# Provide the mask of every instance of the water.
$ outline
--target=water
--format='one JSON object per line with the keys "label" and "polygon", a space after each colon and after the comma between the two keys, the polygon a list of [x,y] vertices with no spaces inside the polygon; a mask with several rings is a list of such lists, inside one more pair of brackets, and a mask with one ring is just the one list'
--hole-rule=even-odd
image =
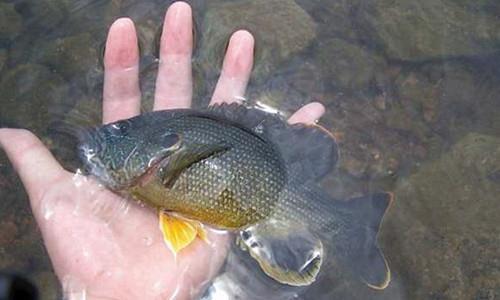
{"label": "water", "polygon": [[[500,236],[498,195],[500,191],[500,101],[498,97],[500,78],[500,4],[494,0],[474,1],[470,0],[374,1],[315,0],[231,1],[191,1],[196,21],[194,67],[195,89],[194,106],[206,105],[216,81],[229,34],[238,28],[248,28],[256,37],[255,67],[246,98],[289,114],[309,101],[321,101],[328,109],[320,122],[338,137],[341,154],[340,166],[323,184],[335,197],[346,197],[378,190],[394,191],[396,200],[383,224],[379,240],[392,269],[393,283],[384,292],[377,292],[348,281],[337,283],[332,293],[338,298],[423,299],[500,299]],[[60,124],[90,125],[99,122],[102,85],[102,55],[107,28],[118,16],[132,16],[138,28],[141,53],[141,85],[145,110],[151,109],[161,22],[169,1],[128,1],[2,0],[0,6],[0,125],[27,127],[39,135],[67,169],[76,169],[71,135],[61,130]],[[26,273],[42,288],[44,299],[53,299],[60,290],[30,211],[26,194],[4,154],[0,153],[0,267]],[[146,236],[140,243],[149,244],[151,240]]]}

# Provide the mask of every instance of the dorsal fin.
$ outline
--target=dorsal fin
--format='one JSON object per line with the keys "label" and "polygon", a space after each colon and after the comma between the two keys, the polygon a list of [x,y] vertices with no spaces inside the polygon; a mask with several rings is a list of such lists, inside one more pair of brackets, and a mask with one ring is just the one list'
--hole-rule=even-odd
{"label": "dorsal fin", "polygon": [[322,127],[314,125],[298,124],[289,124],[280,115],[271,113],[255,108],[236,103],[227,104],[223,103],[209,107],[207,112],[215,117],[223,118],[227,120],[241,125],[251,130],[255,133],[276,145],[289,169],[296,173],[301,173],[301,178],[314,179],[320,179],[331,171],[335,166],[338,160],[338,148],[335,140],[332,134]]}

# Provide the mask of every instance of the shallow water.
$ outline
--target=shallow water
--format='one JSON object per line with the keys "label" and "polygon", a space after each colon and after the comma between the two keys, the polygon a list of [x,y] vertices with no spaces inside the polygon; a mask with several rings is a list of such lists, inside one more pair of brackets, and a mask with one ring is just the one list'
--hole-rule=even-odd
{"label": "shallow water", "polygon": [[[394,191],[396,199],[383,224],[379,240],[391,267],[394,281],[385,291],[375,291],[347,280],[323,287],[314,293],[346,299],[500,299],[500,223],[497,219],[500,214],[500,101],[500,4],[494,0],[383,0],[379,1],[307,0],[198,1],[191,1],[196,18],[195,85],[195,106],[206,105],[217,78],[229,33],[240,28],[248,28],[256,36],[257,46],[255,68],[246,97],[290,113],[309,101],[320,101],[329,109],[320,122],[339,138],[341,161],[335,172],[323,184],[334,197],[343,198],[379,190]],[[98,123],[102,88],[102,53],[107,29],[113,20],[122,15],[132,16],[138,28],[141,50],[141,81],[145,110],[150,109],[156,68],[157,45],[162,17],[170,1],[4,0],[0,2],[0,126],[27,127],[39,135],[68,169],[76,168],[70,135],[60,129],[60,124],[88,125]],[[0,152],[0,269],[12,269],[26,274],[41,287],[44,299],[54,298],[59,288],[29,208],[26,194],[4,154]]]}

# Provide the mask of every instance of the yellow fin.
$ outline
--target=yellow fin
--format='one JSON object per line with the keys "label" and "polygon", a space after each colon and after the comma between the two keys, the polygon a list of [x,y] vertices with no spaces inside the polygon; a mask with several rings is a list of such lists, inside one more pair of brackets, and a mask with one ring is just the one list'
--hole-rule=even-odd
{"label": "yellow fin", "polygon": [[199,222],[183,219],[167,213],[167,212],[160,210],[159,213],[159,226],[163,234],[164,241],[170,250],[176,255],[180,251],[191,244],[196,238],[198,236],[206,242],[208,242],[206,233],[203,227]]}

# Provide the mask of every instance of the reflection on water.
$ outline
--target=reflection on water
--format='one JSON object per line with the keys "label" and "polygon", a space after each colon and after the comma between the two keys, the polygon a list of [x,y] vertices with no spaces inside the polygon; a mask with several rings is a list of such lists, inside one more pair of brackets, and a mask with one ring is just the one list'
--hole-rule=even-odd
{"label": "reflection on water", "polygon": [[[329,109],[322,123],[338,136],[342,157],[339,168],[324,184],[335,197],[347,197],[381,189],[395,191],[396,200],[382,227],[380,243],[392,267],[394,281],[386,291],[377,292],[348,281],[342,281],[319,288],[317,292],[329,297],[364,299],[429,299],[495,299],[500,297],[500,230],[498,225],[500,184],[500,73],[500,18],[500,2],[493,0],[405,0],[355,1],[333,0],[281,0],[193,1],[196,20],[195,83],[195,105],[206,105],[215,83],[229,33],[240,28],[249,28],[257,38],[256,65],[247,95],[249,99],[290,113],[301,105],[314,100],[322,101]],[[156,68],[157,44],[161,21],[168,1],[122,1],[8,0],[0,2],[0,125],[26,127],[36,132],[68,168],[74,165],[72,149],[66,146],[67,135],[56,129],[61,122],[82,125],[94,124],[99,121],[102,84],[102,51],[107,28],[116,17],[127,15],[133,18],[140,34],[142,86],[146,110],[150,109]],[[2,152],[0,162],[0,266],[25,272],[42,287],[45,299],[52,299],[57,291],[57,284],[28,206],[27,196]]]}

